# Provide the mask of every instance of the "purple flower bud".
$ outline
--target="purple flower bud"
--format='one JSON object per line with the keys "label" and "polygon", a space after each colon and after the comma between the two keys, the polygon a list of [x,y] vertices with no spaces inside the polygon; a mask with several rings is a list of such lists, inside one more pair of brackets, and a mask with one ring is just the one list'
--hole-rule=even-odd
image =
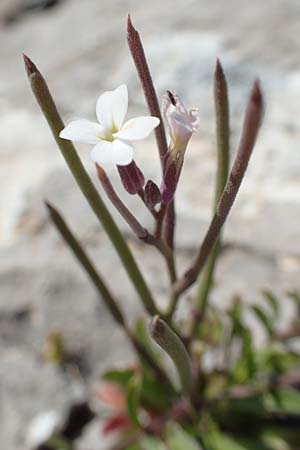
{"label": "purple flower bud", "polygon": [[148,180],[146,184],[145,189],[144,197],[146,205],[150,208],[154,208],[156,204],[157,204],[161,202],[161,194],[159,189],[157,185],[152,180]]}
{"label": "purple flower bud", "polygon": [[174,196],[178,182],[181,170],[182,164],[179,168],[176,161],[172,157],[169,151],[167,158],[165,165],[163,179],[161,189],[162,203],[167,204],[171,202]]}
{"label": "purple flower bud", "polygon": [[139,168],[133,160],[131,163],[125,166],[117,166],[122,183],[125,189],[129,194],[134,195],[138,193],[138,192],[142,190],[145,183],[145,179],[143,174]]}

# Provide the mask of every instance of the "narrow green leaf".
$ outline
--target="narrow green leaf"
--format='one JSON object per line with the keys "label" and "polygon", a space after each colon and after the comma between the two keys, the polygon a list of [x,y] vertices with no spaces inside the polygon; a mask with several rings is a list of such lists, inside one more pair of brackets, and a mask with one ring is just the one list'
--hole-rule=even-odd
{"label": "narrow green leaf", "polygon": [[266,431],[264,430],[261,436],[261,439],[264,444],[271,450],[293,450],[293,449],[286,440],[281,435],[280,430],[278,430],[278,432],[268,430]]}
{"label": "narrow green leaf", "polygon": [[[222,193],[226,184],[228,176],[230,155],[230,134],[229,111],[229,102],[228,98],[227,81],[221,63],[217,59],[214,81],[214,91],[215,107],[216,123],[217,145],[217,168],[214,203],[214,211],[215,211]],[[210,292],[213,286],[213,280],[215,268],[220,249],[221,235],[213,248],[204,268],[200,279],[198,291],[197,308],[201,316],[204,315],[209,298]],[[196,320],[193,327],[193,335],[197,330]]]}
{"label": "narrow green leaf", "polygon": [[151,408],[152,410],[155,409],[161,412],[163,410],[167,409],[171,405],[174,396],[165,388],[165,386],[156,379],[150,376],[148,372],[144,371],[142,378],[141,400],[142,404],[147,406]]}
{"label": "narrow green leaf", "polygon": [[143,346],[151,357],[158,363],[159,363],[161,358],[159,353],[154,347],[153,342],[149,334],[148,327],[145,318],[139,318],[136,323],[135,328],[135,335],[139,341]]}
{"label": "narrow green leaf", "polygon": [[241,298],[240,297],[236,297],[233,299],[233,303],[231,307],[228,312],[228,316],[230,317],[231,321],[231,333],[232,337],[236,336],[240,336],[242,334],[244,327],[242,323],[242,311],[243,311]]}
{"label": "narrow green leaf", "polygon": [[186,394],[191,392],[193,388],[193,378],[190,358],[184,345],[180,338],[177,335],[159,316],[155,316],[150,325],[151,336],[160,347],[169,355],[175,366],[180,380],[182,391]]}
{"label": "narrow green leaf", "polygon": [[160,439],[152,437],[145,437],[142,441],[140,445],[140,450],[169,450],[166,446]]}
{"label": "narrow green leaf", "polygon": [[63,437],[54,435],[56,436],[52,436],[49,440],[48,443],[51,447],[54,450],[73,450],[73,448],[72,443],[63,438]]}
{"label": "narrow green leaf", "polygon": [[274,318],[278,318],[279,312],[280,312],[279,305],[280,303],[278,297],[276,296],[271,292],[267,290],[264,290],[262,293],[265,299],[272,311],[274,315]]}
{"label": "narrow green leaf", "polygon": [[209,450],[272,450],[261,443],[260,443],[258,439],[254,437],[251,440],[248,436],[244,438],[235,436],[231,436],[228,434],[216,431],[215,432],[209,433],[205,439],[205,444]]}
{"label": "narrow green leaf", "polygon": [[174,423],[171,423],[167,426],[166,439],[167,446],[169,450],[201,450],[202,448],[195,438],[178,425]]}
{"label": "narrow green leaf", "polygon": [[274,333],[274,324],[269,317],[266,312],[264,312],[262,308],[257,305],[252,305],[251,308],[252,311],[255,315],[258,320],[262,325],[269,336],[272,337]]}
{"label": "narrow green leaf", "polygon": [[130,381],[134,376],[136,372],[135,371],[134,369],[121,369],[117,370],[111,370],[106,372],[102,375],[102,379],[115,383],[124,388],[128,388],[127,387]]}
{"label": "narrow green leaf", "polygon": [[141,380],[139,376],[135,376],[135,377],[131,379],[128,385],[127,398],[127,408],[128,414],[132,422],[135,426],[140,427],[139,416],[139,406],[141,387]]}
{"label": "narrow green leaf", "polygon": [[300,418],[300,394],[297,390],[289,388],[281,388],[276,391],[276,397],[271,393],[265,394],[265,406],[267,411],[271,413],[276,413],[285,414],[296,415]]}

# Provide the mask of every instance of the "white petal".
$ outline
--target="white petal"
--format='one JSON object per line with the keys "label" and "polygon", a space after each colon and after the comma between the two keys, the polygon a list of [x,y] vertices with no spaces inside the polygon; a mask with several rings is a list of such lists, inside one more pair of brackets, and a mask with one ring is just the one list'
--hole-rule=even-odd
{"label": "white petal", "polygon": [[98,142],[100,137],[102,136],[104,131],[100,124],[88,121],[89,120],[76,120],[71,122],[61,131],[59,136],[64,139],[82,143],[94,144]]}
{"label": "white petal", "polygon": [[191,123],[194,131],[197,131],[200,125],[200,113],[199,109],[195,108],[192,108],[189,113],[191,118]]}
{"label": "white petal", "polygon": [[122,125],[127,112],[128,104],[128,95],[127,86],[124,84],[112,91],[108,91],[103,93],[98,99],[96,106],[96,111],[99,122],[103,126],[108,130],[115,129],[119,130]]}
{"label": "white petal", "polygon": [[113,136],[123,140],[133,141],[143,139],[147,137],[160,122],[158,118],[149,116],[145,116],[143,117],[139,117],[128,120],[123,126],[119,132],[113,134]]}
{"label": "white petal", "polygon": [[96,162],[100,165],[128,165],[133,159],[134,151],[132,146],[117,139],[111,142],[107,141],[100,141],[94,148],[91,153],[92,160]]}
{"label": "white petal", "polygon": [[134,151],[133,146],[126,142],[124,142],[116,138],[113,142],[113,151],[115,159],[117,165],[127,165],[132,162],[134,155]]}

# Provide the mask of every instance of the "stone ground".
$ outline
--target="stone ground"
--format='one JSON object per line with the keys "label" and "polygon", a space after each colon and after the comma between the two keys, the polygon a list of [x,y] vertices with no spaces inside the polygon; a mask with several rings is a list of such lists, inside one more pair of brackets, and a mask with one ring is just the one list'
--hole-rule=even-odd
{"label": "stone ground", "polygon": [[[176,88],[188,106],[199,106],[202,116],[201,130],[194,137],[188,152],[177,201],[179,263],[181,270],[186,266],[209,221],[215,158],[212,89],[212,77],[216,56],[221,57],[230,85],[232,120],[232,147],[234,152],[241,124],[244,105],[253,79],[258,76],[261,80],[267,103],[264,125],[245,181],[229,221],[225,236],[228,245],[218,268],[214,301],[228,304],[232,294],[242,294],[247,301],[259,301],[261,288],[269,287],[282,295],[287,288],[299,288],[300,250],[299,238],[300,190],[300,58],[300,4],[298,0],[274,0],[262,1],[230,0],[221,3],[216,0],[131,0],[64,0],[51,9],[29,9],[34,1],[2,0],[0,8],[0,121],[2,194],[0,198],[0,347],[0,431],[3,448],[13,450],[28,449],[28,428],[33,419],[48,410],[62,411],[75,399],[90,394],[97,381],[100,371],[112,364],[127,361],[131,354],[120,332],[116,330],[86,279],[48,222],[42,201],[47,198],[62,210],[108,279],[112,280],[114,290],[129,318],[137,314],[137,299],[114,252],[77,189],[57,151],[48,129],[32,97],[22,64],[21,53],[25,52],[35,61],[45,75],[64,118],[93,117],[95,100],[102,91],[126,82],[130,92],[130,114],[146,113],[143,97],[125,41],[126,14],[131,12],[134,23],[141,32],[159,96],[168,88]],[[44,361],[41,354],[47,335],[54,329],[62,330],[68,346],[85,355],[85,368],[83,381],[63,374]],[[165,300],[165,277],[152,249],[145,249],[135,242],[124,224],[118,219],[160,302]],[[158,164],[152,138],[137,149],[137,158],[146,175],[159,181]],[[93,423],[81,440],[78,448],[86,450],[102,448],[98,439],[98,423]],[[144,221],[151,223],[141,206],[126,198]],[[94,171],[86,148],[82,147],[80,153],[90,172]],[[284,304],[283,315],[289,315]]]}

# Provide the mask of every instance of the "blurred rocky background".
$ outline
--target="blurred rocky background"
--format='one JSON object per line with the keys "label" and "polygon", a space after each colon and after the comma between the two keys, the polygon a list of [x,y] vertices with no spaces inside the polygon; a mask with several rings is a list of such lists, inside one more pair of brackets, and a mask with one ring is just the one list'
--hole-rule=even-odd
{"label": "blurred rocky background", "polygon": [[[188,151],[177,200],[178,221],[177,238],[180,270],[184,269],[204,233],[209,220],[215,168],[215,146],[212,81],[216,56],[220,57],[228,77],[232,117],[232,150],[234,154],[239,134],[245,102],[254,77],[260,77],[266,100],[265,121],[248,172],[225,232],[225,246],[218,268],[213,301],[226,306],[233,294],[241,294],[246,301],[260,301],[260,290],[267,287],[284,296],[286,289],[299,289],[300,251],[300,42],[300,4],[298,0],[229,0],[225,2],[212,0],[0,0],[0,169],[1,185],[0,208],[0,431],[2,448],[13,450],[32,448],[37,430],[54,423],[77,402],[90,397],[98,408],[95,392],[101,371],[113,364],[121,364],[132,357],[122,335],[115,327],[84,275],[49,223],[43,203],[47,198],[62,211],[112,286],[130,320],[138,314],[137,299],[116,255],[86,204],[64,164],[46,124],[32,96],[23,67],[22,52],[28,54],[42,71],[65,119],[77,117],[94,118],[96,97],[103,91],[124,83],[128,84],[130,99],[129,115],[146,114],[145,102],[126,43],[126,16],[129,11],[142,37],[159,96],[167,89],[176,89],[187,106],[200,108],[202,119],[200,130],[193,138]],[[117,218],[161,304],[165,303],[166,282],[161,261],[149,247],[145,249],[135,242],[126,226]],[[47,337],[56,330],[62,333],[65,344],[80,360],[81,371],[60,371],[43,358]],[[158,160],[153,137],[137,147],[137,159],[146,175],[159,182]],[[95,420],[78,439],[78,449],[91,450],[103,448],[99,423]],[[123,196],[146,224],[152,222],[137,200]],[[79,153],[93,175],[94,169],[89,159],[89,149],[82,146]],[[283,320],[290,313],[283,305]],[[119,183],[113,172],[110,176]]]}

